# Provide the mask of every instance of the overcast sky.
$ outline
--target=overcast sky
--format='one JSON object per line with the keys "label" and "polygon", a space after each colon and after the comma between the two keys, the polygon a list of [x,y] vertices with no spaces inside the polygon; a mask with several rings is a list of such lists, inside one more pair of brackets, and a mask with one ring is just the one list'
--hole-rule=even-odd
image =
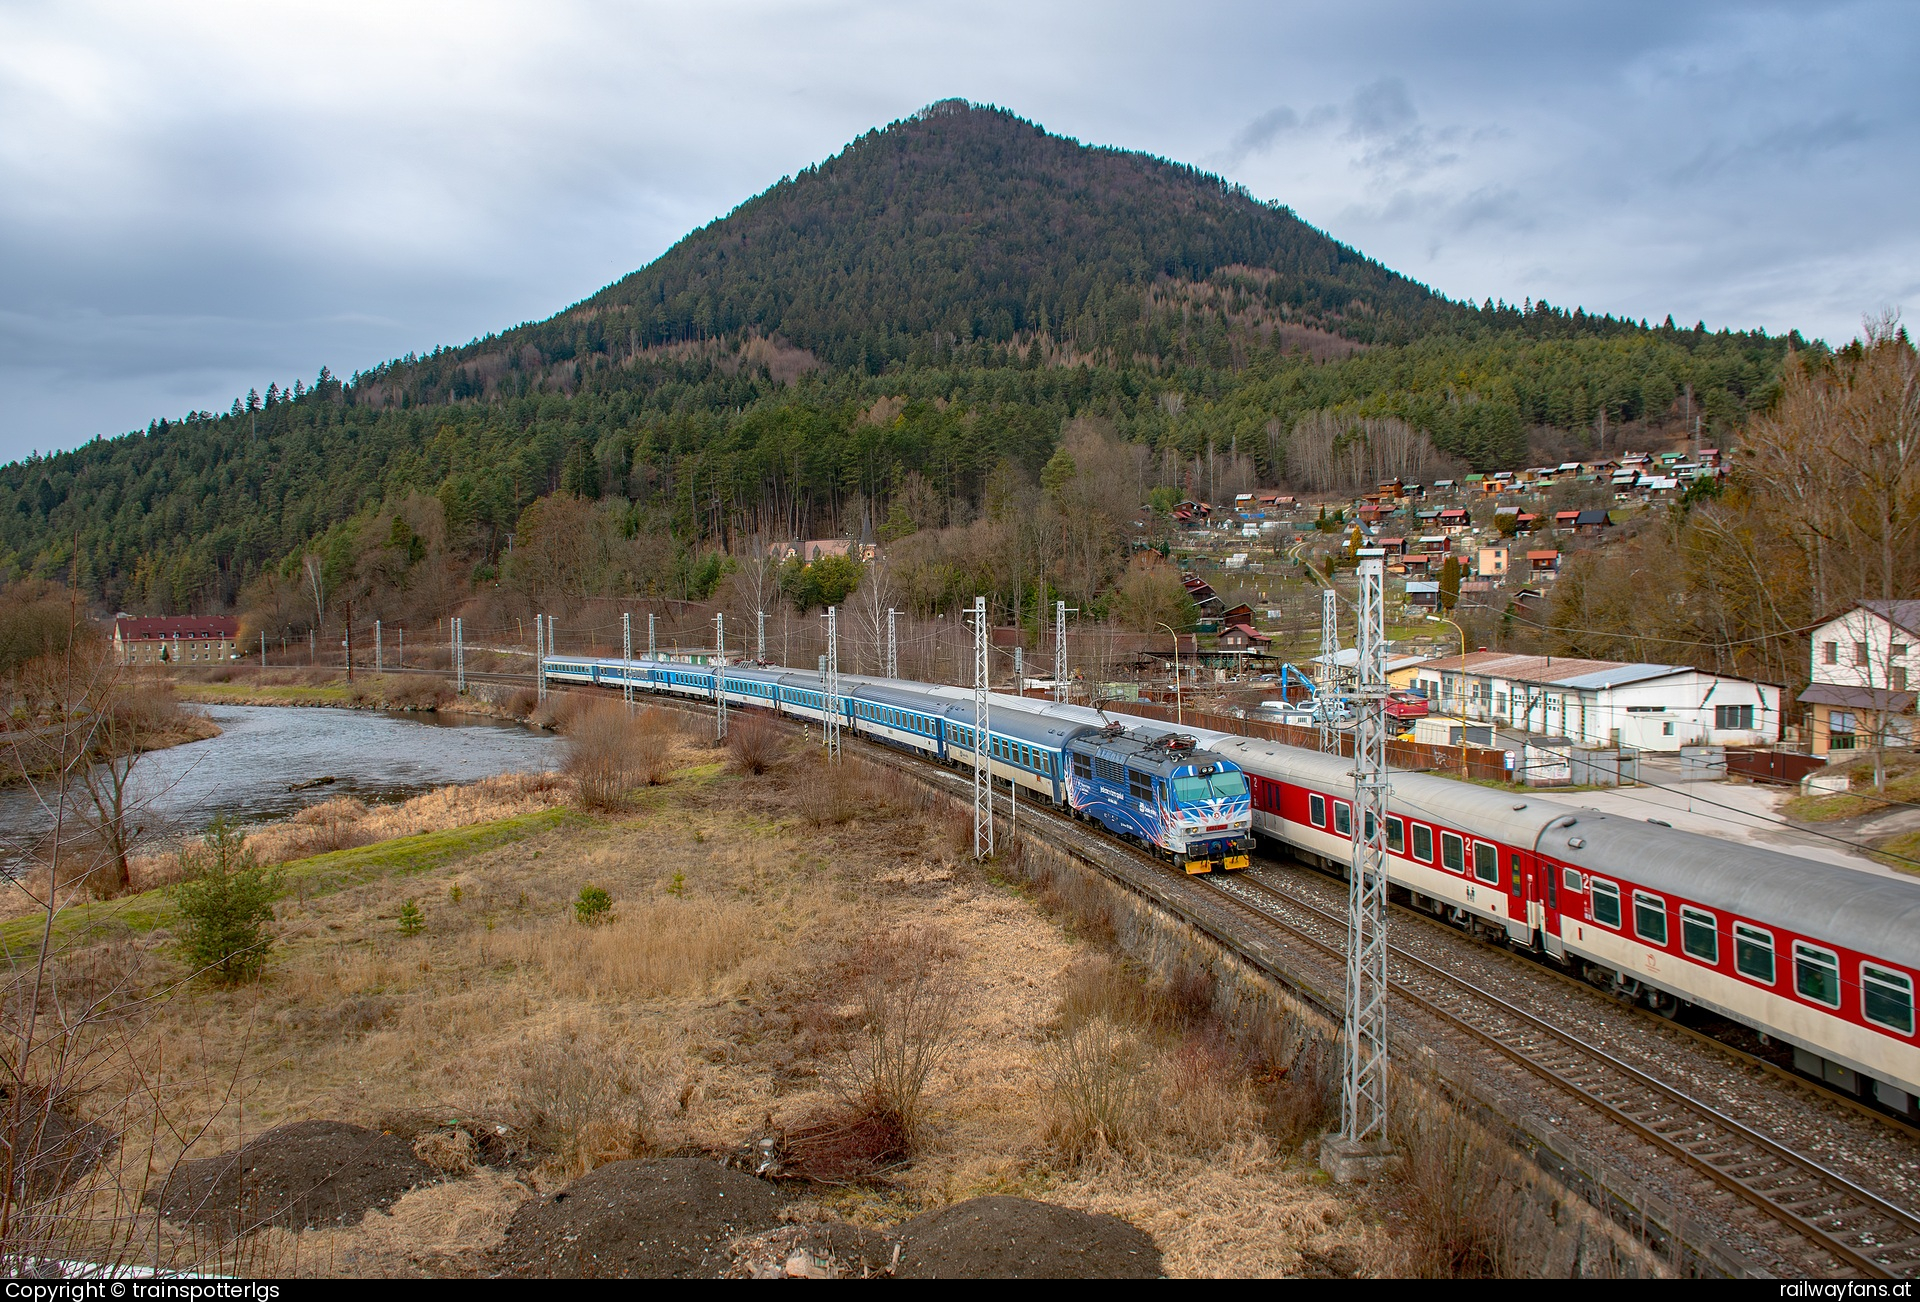
{"label": "overcast sky", "polygon": [[0,0],[0,460],[122,432],[330,367],[338,374],[552,313],[659,255],[685,233],[863,133],[947,96],[996,103],[1081,141],[1137,148],[1216,170],[1391,266],[1458,298],[1537,298],[1631,316],[1851,338],[1864,314],[1920,304],[1920,9],[1909,3],[1490,3],[1447,6],[1427,0],[1213,3],[628,3],[109,3]]}

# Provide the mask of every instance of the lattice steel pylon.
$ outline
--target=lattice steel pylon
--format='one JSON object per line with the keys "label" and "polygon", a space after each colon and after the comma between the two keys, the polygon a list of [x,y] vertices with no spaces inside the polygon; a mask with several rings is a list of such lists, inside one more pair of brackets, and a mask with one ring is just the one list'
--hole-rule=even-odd
{"label": "lattice steel pylon", "polygon": [[724,612],[716,612],[716,652],[714,672],[716,711],[716,737],[724,740],[727,730],[727,703],[723,680],[726,661],[724,622]]}
{"label": "lattice steel pylon", "polygon": [[1329,587],[1322,592],[1321,653],[1315,705],[1318,721],[1320,749],[1322,753],[1338,755],[1341,750],[1338,732],[1334,726],[1332,711],[1337,692],[1338,617],[1337,612],[1337,592]]}
{"label": "lattice steel pylon", "polygon": [[453,657],[456,680],[456,693],[464,695],[467,689],[464,667],[464,643],[462,619],[456,617],[452,620],[453,638]]}
{"label": "lattice steel pylon", "polygon": [[1067,609],[1064,600],[1055,603],[1055,628],[1053,673],[1055,681],[1054,700],[1059,703],[1064,703],[1068,700],[1067,689],[1066,621]]}
{"label": "lattice steel pylon", "polygon": [[1351,856],[1344,1024],[1345,1041],[1341,1139],[1351,1146],[1385,1148],[1387,1116],[1387,881],[1384,833],[1390,788],[1386,759],[1384,585],[1384,559],[1363,553],[1360,562],[1354,738],[1354,782],[1355,832]]}
{"label": "lattice steel pylon", "polygon": [[649,612],[648,619],[647,657],[651,660],[657,658],[656,639],[656,615]]}
{"label": "lattice steel pylon", "polygon": [[763,664],[766,660],[766,613],[763,609],[757,611],[756,662]]}
{"label": "lattice steel pylon", "polygon": [[632,659],[632,634],[631,613],[622,612],[622,628],[623,660],[629,664],[623,666],[622,673],[624,702],[629,713],[633,713],[634,703],[633,687],[629,665]]}
{"label": "lattice steel pylon", "polygon": [[885,667],[885,676],[889,679],[898,679],[897,634],[897,609],[889,608],[887,612],[887,645]]}
{"label": "lattice steel pylon", "polygon": [[825,744],[829,760],[835,762],[840,758],[842,709],[837,652],[837,607],[830,606],[827,611],[827,644],[825,682],[827,708],[824,726]]}
{"label": "lattice steel pylon", "polygon": [[994,835],[991,778],[986,744],[990,733],[989,708],[989,677],[990,669],[985,596],[977,596],[973,610],[974,638],[974,687],[975,727],[973,731],[974,777],[974,850],[976,859],[985,859],[994,855]]}
{"label": "lattice steel pylon", "polygon": [[536,693],[538,701],[545,702],[548,688],[545,667],[545,656],[546,652],[544,627],[545,615],[537,613],[535,623],[535,663],[537,683]]}

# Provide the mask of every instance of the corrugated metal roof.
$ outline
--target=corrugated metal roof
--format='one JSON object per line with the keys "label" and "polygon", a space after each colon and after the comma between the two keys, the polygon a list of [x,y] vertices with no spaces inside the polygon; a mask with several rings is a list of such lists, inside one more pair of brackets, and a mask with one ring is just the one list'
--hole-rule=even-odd
{"label": "corrugated metal roof", "polygon": [[1478,651],[1469,654],[1463,663],[1459,655],[1434,660],[1429,667],[1442,671],[1462,671],[1471,676],[1491,677],[1582,689],[1591,689],[1651,679],[1691,671],[1687,665],[1633,664],[1579,658],[1538,656]]}
{"label": "corrugated metal roof", "polygon": [[1824,683],[1816,683],[1810,685],[1797,699],[1803,703],[1838,706],[1850,709],[1902,713],[1914,705],[1916,698],[1915,693]]}

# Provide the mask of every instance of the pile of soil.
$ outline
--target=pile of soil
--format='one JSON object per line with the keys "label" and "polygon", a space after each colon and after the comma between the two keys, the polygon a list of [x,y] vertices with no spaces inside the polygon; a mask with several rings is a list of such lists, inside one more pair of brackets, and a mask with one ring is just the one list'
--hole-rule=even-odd
{"label": "pile of soil", "polygon": [[30,1199],[45,1198],[70,1186],[89,1173],[117,1142],[112,1132],[98,1123],[82,1122],[61,1105],[47,1103],[44,1091],[35,1091],[24,1105],[16,1108],[9,1092],[0,1088],[0,1142],[14,1155],[16,1187]]}
{"label": "pile of soil", "polygon": [[1016,1197],[994,1196],[972,1199],[916,1217],[896,1229],[904,1245],[896,1275],[903,1278],[1069,1278],[1092,1279],[1158,1278],[1161,1274],[1161,1253],[1150,1235],[1123,1220]]}
{"label": "pile of soil", "polygon": [[159,1189],[147,1192],[146,1201],[170,1220],[214,1227],[226,1234],[237,1234],[272,1224],[292,1229],[357,1225],[369,1210],[386,1208],[411,1189],[437,1180],[439,1173],[415,1155],[407,1138],[336,1121],[315,1120],[291,1124],[264,1133],[234,1151],[211,1158],[182,1161]]}
{"label": "pile of soil", "polygon": [[775,1228],[781,1197],[772,1184],[700,1157],[618,1161],[595,1169],[560,1192],[528,1202],[514,1215],[498,1253],[499,1268],[508,1275],[539,1277],[716,1278],[732,1263],[727,1245],[736,1237]]}

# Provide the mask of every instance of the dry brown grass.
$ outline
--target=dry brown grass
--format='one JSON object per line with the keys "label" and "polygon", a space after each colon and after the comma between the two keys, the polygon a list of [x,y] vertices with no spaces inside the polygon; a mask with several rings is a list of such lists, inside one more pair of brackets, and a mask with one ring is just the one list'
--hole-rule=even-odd
{"label": "dry brown grass", "polygon": [[535,930],[506,933],[495,942],[502,957],[540,970],[561,992],[581,996],[614,994],[652,997],[687,991],[702,991],[716,978],[732,970],[767,943],[767,925],[749,905],[732,901],[665,897],[630,903],[617,900],[611,921],[590,928],[568,923],[550,923]]}

